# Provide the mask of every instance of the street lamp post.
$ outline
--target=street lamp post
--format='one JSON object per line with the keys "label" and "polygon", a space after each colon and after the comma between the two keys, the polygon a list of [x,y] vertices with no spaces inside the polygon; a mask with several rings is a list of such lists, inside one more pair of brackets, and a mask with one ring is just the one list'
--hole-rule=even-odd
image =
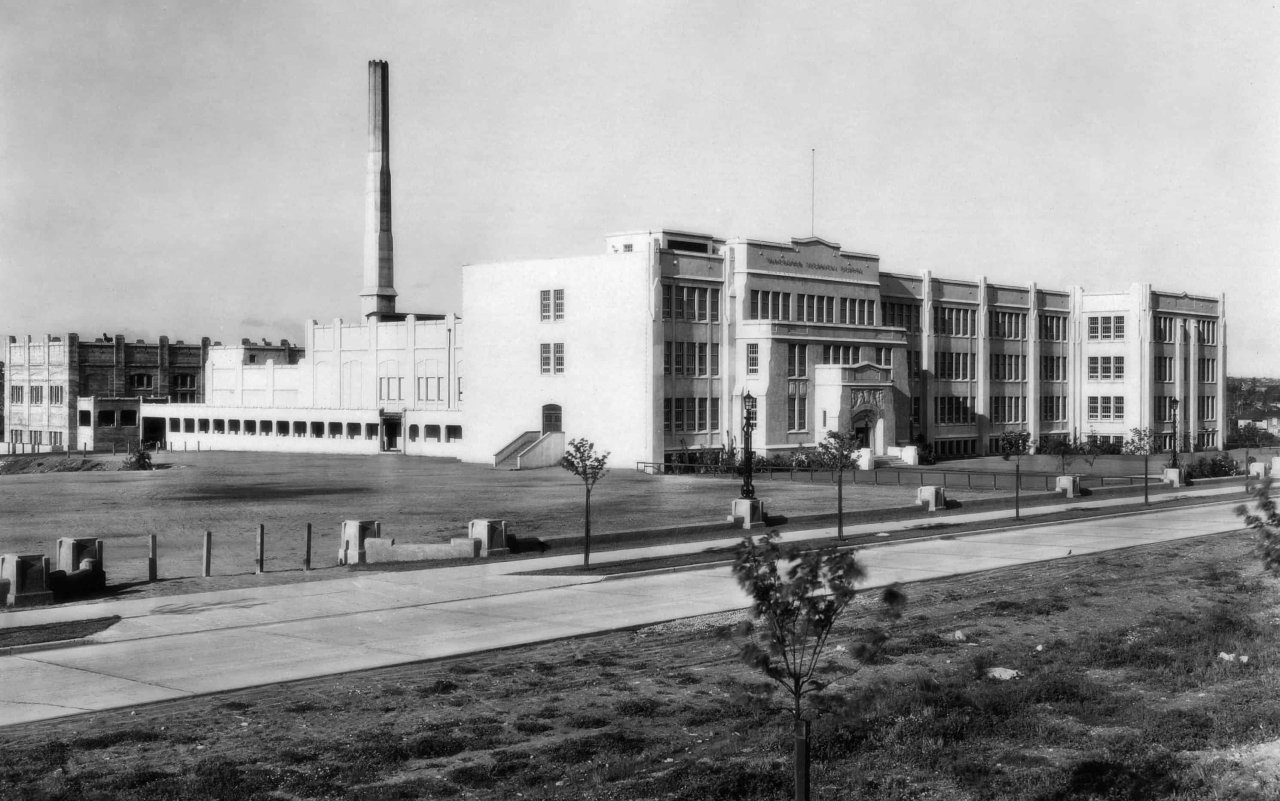
{"label": "street lamp post", "polygon": [[743,405],[744,417],[742,426],[744,455],[742,472],[743,476],[741,494],[742,499],[755,500],[755,495],[752,476],[753,468],[752,433],[755,426],[755,415],[756,399],[747,391],[743,396]]}

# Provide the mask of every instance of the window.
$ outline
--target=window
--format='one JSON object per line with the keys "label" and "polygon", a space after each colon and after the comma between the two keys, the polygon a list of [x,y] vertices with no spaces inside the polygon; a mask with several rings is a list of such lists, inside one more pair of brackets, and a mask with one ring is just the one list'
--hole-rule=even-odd
{"label": "window", "polygon": [[175,402],[182,403],[193,403],[198,402],[197,383],[197,376],[193,374],[174,374],[171,379],[171,393]]}
{"label": "window", "polygon": [[994,381],[1026,381],[1026,357],[1018,354],[990,354],[990,379]]}
{"label": "window", "polygon": [[1088,339],[1093,340],[1119,340],[1124,338],[1125,330],[1125,318],[1121,316],[1090,316],[1087,323]]}
{"label": "window", "polygon": [[442,393],[442,377],[436,376],[424,376],[417,379],[417,400],[433,402],[443,400]]}
{"label": "window", "polygon": [[1124,416],[1124,396],[1088,396],[1087,403],[1088,420],[1122,420]]}
{"label": "window", "polygon": [[1199,399],[1199,419],[1202,421],[1213,421],[1217,419],[1217,397],[1213,395],[1202,395]]}
{"label": "window", "polygon": [[880,366],[888,367],[891,366],[891,357],[892,349],[888,347],[876,347],[874,352],[875,354],[875,363]]}
{"label": "window", "polygon": [[802,431],[807,430],[807,381],[794,381],[788,381],[788,431]]}
{"label": "window", "polygon": [[809,295],[803,294],[797,296],[797,319],[801,321],[824,323],[835,323],[835,298],[830,296]]}
{"label": "window", "polygon": [[[1202,383],[1216,383],[1217,380],[1216,359],[1212,358],[1202,358],[1198,360],[1198,381]],[[35,386],[33,389],[33,403],[37,402],[34,395]]]}
{"label": "window", "polygon": [[1066,420],[1066,397],[1060,396],[1041,396],[1041,420],[1044,422],[1057,422]]}
{"label": "window", "polygon": [[1158,396],[1156,399],[1156,420],[1159,422],[1171,422],[1173,418],[1173,404],[1174,398],[1166,396]]}
{"label": "window", "polygon": [[1026,339],[1026,312],[989,311],[988,315],[989,319],[989,336],[993,338],[1020,340]]}
{"label": "window", "polygon": [[1040,377],[1042,381],[1052,381],[1059,382],[1067,380],[1067,357],[1063,356],[1042,356]]}
{"label": "window", "polygon": [[13,404],[22,404],[24,401],[24,387],[20,385],[14,385],[10,387],[10,402]]}
{"label": "window", "polygon": [[884,302],[883,307],[882,325],[886,327],[904,328],[909,332],[916,333],[920,332],[920,306],[914,303]]}
{"label": "window", "polygon": [[136,427],[138,424],[138,410],[134,409],[123,409],[120,413],[120,425],[123,427]]}
{"label": "window", "polygon": [[403,400],[403,378],[399,377],[381,377],[379,380],[379,400],[388,401],[398,401]]}
{"label": "window", "polygon": [[858,363],[860,356],[859,345],[823,345],[821,353],[821,364],[828,364],[852,365]]}
{"label": "window", "polygon": [[1044,314],[1039,317],[1039,336],[1042,341],[1067,341],[1067,316],[1052,314]]}
{"label": "window", "polygon": [[875,301],[870,299],[859,299],[841,298],[840,303],[840,323],[849,325],[870,326],[875,325]]}
{"label": "window", "polygon": [[38,385],[34,385],[30,387],[30,403],[33,405],[43,405],[43,387]]}
{"label": "window", "polygon": [[783,320],[791,320],[791,293],[773,291],[751,290],[749,300],[748,319]]}
{"label": "window", "polygon": [[940,335],[971,338],[976,336],[976,323],[977,313],[975,309],[934,306],[934,333]]}
{"label": "window", "polygon": [[1153,360],[1154,364],[1155,382],[1168,383],[1174,381],[1174,361],[1173,357],[1155,357]]}
{"label": "window", "polygon": [[150,374],[139,373],[130,375],[130,388],[135,390],[140,389],[152,389],[154,384],[154,377]]}
{"label": "window", "polygon": [[1155,318],[1154,333],[1154,341],[1170,343],[1175,342],[1175,333],[1176,329],[1175,318],[1166,316],[1158,316]]}
{"label": "window", "polygon": [[10,429],[10,441],[16,444],[23,444],[23,430],[19,429]]}
{"label": "window", "polygon": [[935,375],[940,380],[966,381],[976,378],[976,355],[972,353],[961,353],[935,352]]}
{"label": "window", "polygon": [[32,445],[38,446],[43,444],[43,432],[38,430],[32,430],[30,433],[30,440]]}
{"label": "window", "polygon": [[555,289],[553,292],[553,319],[559,321],[564,319],[565,309],[564,289]]}
{"label": "window", "polygon": [[973,397],[934,397],[934,413],[936,422],[940,424],[973,424],[976,419],[974,408]]}
{"label": "window", "polygon": [[788,376],[791,377],[801,378],[807,376],[807,345],[799,344],[790,344],[788,347]]}
{"label": "window", "polygon": [[552,374],[552,350],[551,343],[542,343],[540,346],[540,372],[543,374]]}
{"label": "window", "polygon": [[116,424],[116,416],[114,410],[99,410],[97,417],[97,427],[114,427]]}
{"label": "window", "polygon": [[555,374],[560,374],[564,373],[565,367],[565,362],[564,343],[553,343],[553,356],[554,364],[553,369]]}
{"label": "window", "polygon": [[61,449],[63,446],[63,436],[62,432],[54,431],[50,433],[50,444],[53,449]]}
{"label": "window", "polygon": [[759,347],[758,343],[747,343],[746,348],[746,370],[747,374],[752,375],[758,374],[759,370]]}
{"label": "window", "polygon": [[551,290],[540,290],[540,321],[547,321],[551,320],[552,309]]}
{"label": "window", "polygon": [[719,343],[711,343],[710,348],[710,375],[714,377],[720,374],[719,364],[720,358],[720,347]]}
{"label": "window", "polygon": [[541,290],[539,296],[540,321],[559,321],[564,319],[564,289],[555,289],[553,290]]}
{"label": "window", "polygon": [[82,409],[78,413],[78,426],[88,427],[92,425],[91,418],[91,411]]}
{"label": "window", "polygon": [[1216,336],[1217,328],[1216,321],[1212,320],[1197,320],[1196,326],[1199,342],[1203,344],[1216,344]]}
{"label": "window", "polygon": [[1088,380],[1122,380],[1124,376],[1124,357],[1088,357]]}
{"label": "window", "polygon": [[991,421],[995,423],[1017,423],[1026,421],[1026,407],[1025,398],[1014,396],[991,396],[990,401],[991,405],[990,416]]}

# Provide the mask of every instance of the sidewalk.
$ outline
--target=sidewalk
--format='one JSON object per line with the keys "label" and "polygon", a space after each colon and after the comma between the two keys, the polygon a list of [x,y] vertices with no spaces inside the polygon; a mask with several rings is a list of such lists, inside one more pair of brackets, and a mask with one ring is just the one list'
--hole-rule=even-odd
{"label": "sidewalk", "polygon": [[[27,610],[0,616],[0,628],[119,615],[122,621],[72,647],[31,650],[0,658],[0,725],[468,653],[742,608],[746,601],[726,566],[606,581],[591,575],[519,575],[528,571],[581,564],[580,554],[412,571],[358,574],[322,581],[123,601],[104,601]],[[921,580],[1237,529],[1233,506],[1244,497],[1237,486],[1186,492],[1174,497],[1202,497],[1209,505],[1121,515],[960,535],[924,538],[866,548],[862,552],[872,586]],[[741,538],[603,552],[592,559],[599,563],[730,548]],[[915,520],[846,527],[846,534],[870,546],[876,533],[931,524]],[[1009,517],[1007,510],[948,516],[948,524]],[[833,537],[833,528],[787,533],[787,541]],[[1133,503],[1130,498],[1088,504],[1095,509]]]}

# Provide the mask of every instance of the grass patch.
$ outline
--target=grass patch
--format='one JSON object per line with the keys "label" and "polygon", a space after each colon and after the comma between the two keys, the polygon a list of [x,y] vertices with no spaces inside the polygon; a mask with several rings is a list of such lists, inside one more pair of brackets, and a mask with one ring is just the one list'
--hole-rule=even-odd
{"label": "grass patch", "polygon": [[34,626],[28,626],[0,629],[0,648],[18,647],[80,639],[108,629],[120,620],[120,616],[107,616],[87,620],[63,622]]}

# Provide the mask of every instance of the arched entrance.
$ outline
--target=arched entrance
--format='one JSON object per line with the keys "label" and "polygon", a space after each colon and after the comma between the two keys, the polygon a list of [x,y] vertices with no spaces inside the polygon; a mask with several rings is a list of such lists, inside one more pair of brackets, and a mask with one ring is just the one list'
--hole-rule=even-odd
{"label": "arched entrance", "polygon": [[545,433],[562,432],[562,409],[560,405],[554,404],[547,404],[542,407],[542,420],[541,433]]}
{"label": "arched entrance", "polygon": [[865,409],[852,415],[850,429],[859,439],[860,447],[872,449],[873,453],[879,453],[876,438],[879,417],[873,410]]}

